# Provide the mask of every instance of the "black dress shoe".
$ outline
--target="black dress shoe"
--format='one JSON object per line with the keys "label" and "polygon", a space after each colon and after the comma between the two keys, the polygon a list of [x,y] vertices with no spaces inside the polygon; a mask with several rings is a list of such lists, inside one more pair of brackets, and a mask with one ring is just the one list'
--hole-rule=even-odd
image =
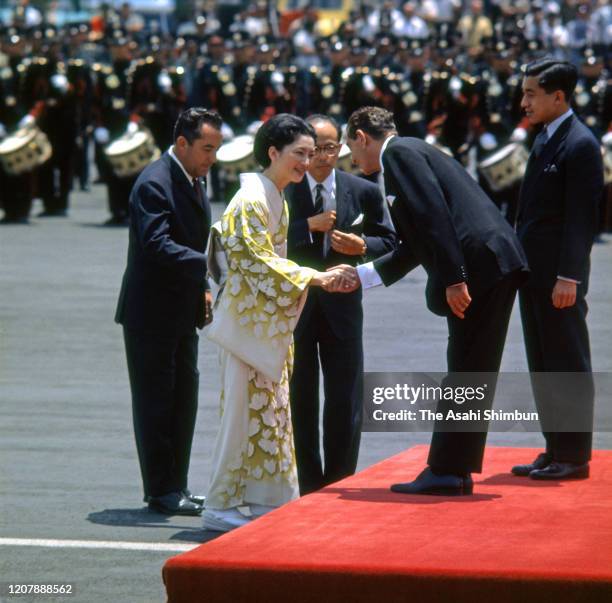
{"label": "black dress shoe", "polygon": [[558,480],[581,479],[588,479],[590,472],[589,463],[580,464],[552,461],[549,465],[542,469],[536,469],[529,474],[529,478],[537,480]]}
{"label": "black dress shoe", "polygon": [[66,209],[59,209],[57,210],[44,210],[37,215],[37,217],[41,218],[52,217],[65,217],[68,215]]}
{"label": "black dress shoe", "polygon": [[198,516],[202,513],[203,507],[187,499],[182,492],[174,492],[158,497],[149,497],[148,506],[150,510],[169,515],[179,515]]}
{"label": "black dress shoe", "polygon": [[183,489],[182,492],[185,497],[192,502],[201,506],[205,506],[206,497],[204,496],[196,495],[192,494],[190,490],[188,489]]}
{"label": "black dress shoe", "polygon": [[394,484],[391,487],[391,491],[399,493],[412,494],[451,496],[471,495],[473,491],[473,480],[469,474],[464,477],[450,474],[444,475],[437,475],[428,467],[419,474],[415,480],[411,482]]}
{"label": "black dress shoe", "polygon": [[521,476],[529,476],[532,471],[544,469],[546,467],[551,463],[552,459],[550,455],[546,453],[540,453],[533,462],[529,464],[517,465],[512,467],[511,471],[514,475]]}

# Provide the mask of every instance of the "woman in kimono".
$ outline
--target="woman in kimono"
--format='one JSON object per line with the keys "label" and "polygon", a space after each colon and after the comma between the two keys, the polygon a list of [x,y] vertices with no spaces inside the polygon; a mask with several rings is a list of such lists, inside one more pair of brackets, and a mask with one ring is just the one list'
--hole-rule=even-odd
{"label": "woman in kimono", "polygon": [[[300,182],[305,175],[315,149],[315,133],[311,126],[296,116],[281,113],[260,126],[254,140],[254,157],[263,168],[263,173],[241,174],[241,186],[211,234],[211,244],[221,247],[226,274],[216,302],[215,317],[208,333],[209,338],[219,343],[221,366],[221,423],[216,443],[203,523],[206,529],[226,531],[245,524],[252,519],[299,496],[288,393],[292,361],[292,334],[299,318],[309,285],[330,288],[339,275],[333,271],[321,273],[286,259],[288,209],[282,191],[291,182]],[[209,251],[209,260],[220,254]]]}

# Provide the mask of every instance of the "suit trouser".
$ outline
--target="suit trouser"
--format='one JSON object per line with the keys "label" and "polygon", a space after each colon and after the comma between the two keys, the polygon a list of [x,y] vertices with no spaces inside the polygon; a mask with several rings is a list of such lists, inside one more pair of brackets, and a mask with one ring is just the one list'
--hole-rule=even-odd
{"label": "suit trouser", "polygon": [[[294,367],[290,385],[290,399],[300,494],[305,495],[354,473],[357,465],[362,424],[363,356],[362,335],[348,339],[340,339],[334,334],[320,308],[315,308],[309,320],[309,328],[304,328],[294,342]],[[322,370],[324,387],[323,432],[324,465],[320,453],[319,418],[319,358]]]}
{"label": "suit trouser", "polygon": [[[519,290],[520,307],[529,369],[532,376],[532,387],[536,404],[542,421],[547,422],[547,416],[562,409],[551,408],[546,389],[538,385],[543,381],[539,373],[586,373],[580,381],[582,385],[571,403],[578,405],[580,410],[571,412],[586,417],[592,416],[594,401],[594,388],[592,379],[589,337],[586,319],[588,309],[586,301],[579,289],[575,306],[559,310],[553,307],[550,290],[527,284]],[[554,460],[561,462],[586,463],[591,457],[592,433],[588,431],[577,432],[561,431],[544,431],[546,450]]]}
{"label": "suit trouser", "polygon": [[124,329],[124,337],[132,396],[133,422],[145,496],[159,496],[187,488],[189,462],[196,417],[198,400],[199,372],[197,368],[198,336],[195,332],[183,335],[167,335]]}
{"label": "suit trouser", "polygon": [[[510,317],[520,278],[515,275],[509,275],[500,280],[491,290],[474,298],[465,314],[465,319],[460,319],[454,315],[448,318],[449,337],[447,351],[448,373],[489,373],[485,378],[488,386],[486,398],[478,405],[482,411],[492,408],[496,382],[496,376],[499,371]],[[465,474],[473,472],[481,472],[487,435],[486,428],[481,431],[465,432],[443,431],[434,428],[429,454],[428,463],[435,471],[442,473]],[[452,401],[441,400],[436,411],[445,414],[450,409],[458,410]],[[452,381],[451,374],[448,381]]]}

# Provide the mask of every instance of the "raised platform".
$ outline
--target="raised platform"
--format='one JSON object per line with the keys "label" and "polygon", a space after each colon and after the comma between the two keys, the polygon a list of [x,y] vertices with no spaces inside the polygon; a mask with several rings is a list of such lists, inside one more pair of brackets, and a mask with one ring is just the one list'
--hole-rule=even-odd
{"label": "raised platform", "polygon": [[299,499],[229,534],[168,560],[162,571],[170,603],[219,603],[224,602],[309,603],[451,602],[538,603],[555,600],[560,603],[612,602],[612,451],[595,451],[589,481],[539,482],[510,475],[509,468],[519,462],[529,462],[539,451],[509,448],[487,448],[484,474],[476,476],[474,496],[453,498],[394,494],[389,491],[390,483],[409,480],[423,468],[428,447],[419,445],[321,491]]}

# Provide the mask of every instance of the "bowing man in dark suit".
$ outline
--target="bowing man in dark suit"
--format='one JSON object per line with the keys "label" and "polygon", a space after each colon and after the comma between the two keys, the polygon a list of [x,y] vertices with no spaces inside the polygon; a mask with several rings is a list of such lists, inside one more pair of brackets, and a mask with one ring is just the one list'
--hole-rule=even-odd
{"label": "bowing man in dark suit", "polygon": [[[380,108],[364,107],[354,112],[348,121],[347,140],[355,161],[366,174],[382,170],[385,195],[400,242],[395,250],[371,263],[356,268],[364,288],[381,284],[390,285],[421,264],[428,274],[426,295],[428,308],[436,314],[447,317],[449,336],[447,352],[448,368],[451,373],[476,372],[496,374],[499,369],[510,315],[517,288],[526,274],[526,259],[515,234],[493,203],[459,163],[420,139],[396,137],[392,113]],[[472,493],[471,472],[481,472],[487,430],[462,433],[442,430],[437,423],[432,438],[427,467],[413,482],[392,485],[392,490],[401,493],[462,495]],[[450,408],[457,408],[454,402],[442,400],[437,409],[445,415]],[[482,404],[483,409],[491,406],[495,382]],[[354,276],[354,269],[346,268],[347,276]],[[351,284],[342,284],[349,291]]]}
{"label": "bowing man in dark suit", "polygon": [[123,326],[132,397],[134,427],[145,497],[151,509],[169,514],[200,514],[204,498],[192,496],[187,487],[188,466],[197,410],[199,373],[197,368],[198,336],[195,330],[211,317],[211,299],[206,280],[206,247],[210,225],[210,207],[205,194],[202,180],[216,159],[216,152],[221,143],[221,119],[216,113],[195,107],[181,114],[175,125],[173,146],[158,160],[147,167],[137,179],[130,197],[130,222],[128,256],[115,319]]}
{"label": "bowing man in dark suit", "polygon": [[[598,205],[603,192],[603,170],[599,144],[586,126],[579,121],[569,106],[577,79],[577,69],[569,63],[546,57],[530,64],[525,69],[522,105],[531,124],[544,126],[534,142],[521,191],[517,221],[517,232],[525,250],[531,270],[531,279],[519,291],[520,306],[528,360],[534,394],[546,440],[546,450],[531,463],[513,467],[513,473],[537,479],[572,479],[588,477],[592,438],[590,418],[593,410],[593,391],[589,339],[586,321],[587,307],[585,299],[588,288],[591,249],[597,228]],[[555,415],[575,416],[575,425],[582,423],[581,431],[575,432],[546,428]],[[576,383],[567,385],[567,379],[558,373],[574,373]],[[574,392],[557,397],[561,389]],[[546,373],[557,373],[546,381]]]}
{"label": "bowing man in dark suit", "polygon": [[[363,314],[360,289],[344,296],[314,288],[310,291],[294,335],[295,347],[294,369],[290,385],[290,396],[299,483],[302,496],[354,473],[357,465],[362,423],[363,346],[362,341]],[[360,178],[335,169],[340,149],[341,129],[332,118],[322,115],[313,115],[307,120],[316,131],[316,152],[306,177],[298,184],[287,186],[286,195],[290,210],[288,241],[288,257],[301,265],[323,270],[337,264],[356,264],[365,258],[373,259],[394,248],[395,237],[389,215],[377,186]],[[323,409],[323,463],[321,458],[319,438],[319,364],[322,370],[325,399]]]}

